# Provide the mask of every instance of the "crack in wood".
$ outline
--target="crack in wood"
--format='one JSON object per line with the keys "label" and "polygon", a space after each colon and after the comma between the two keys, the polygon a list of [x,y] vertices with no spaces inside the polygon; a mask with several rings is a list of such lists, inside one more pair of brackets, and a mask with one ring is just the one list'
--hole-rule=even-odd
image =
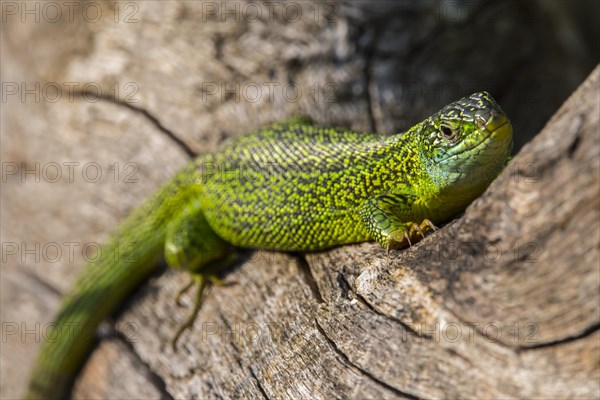
{"label": "crack in wood", "polygon": [[75,97],[80,97],[89,96],[122,107],[124,107],[144,117],[162,133],[168,137],[173,142],[191,158],[195,158],[197,154],[181,139],[174,132],[170,130],[156,117],[148,110],[134,105],[133,104],[121,101],[112,97],[89,92],[74,92]]}
{"label": "crack in wood", "polygon": [[[264,398],[268,400],[270,399],[263,386],[251,367],[242,364],[241,355],[241,349],[237,345],[234,340],[232,335],[232,340],[229,341],[232,346],[235,350],[233,356],[241,370],[245,370],[248,371],[255,381],[258,389],[261,393]],[[227,328],[230,333],[232,330],[231,326],[225,317],[221,309],[219,309],[218,313],[223,323]]]}
{"label": "crack in wood", "polygon": [[379,385],[401,397],[413,400],[420,400],[419,397],[402,391],[394,387],[378,378],[371,373],[365,370],[351,361],[347,355],[343,352],[339,348],[332,338],[329,337],[323,328],[315,318],[315,326],[318,332],[324,337],[326,341],[336,354],[341,358],[342,362]]}
{"label": "crack in wood", "polygon": [[[224,314],[220,308],[219,307],[218,314],[219,316],[225,326],[227,330],[227,332],[235,332],[232,329],[231,325],[225,317]],[[241,350],[235,342],[234,337],[233,335],[227,335],[226,334],[226,338],[231,336],[231,340],[229,342],[235,350],[236,354],[239,355],[241,354]],[[239,359],[236,356],[236,362],[237,360],[239,366],[242,367]]]}
{"label": "crack in wood", "polygon": [[481,329],[477,323],[471,323],[461,318],[453,311],[447,308],[445,310],[454,317],[459,324],[471,327],[474,331],[481,335],[487,342],[492,343],[506,349],[512,350],[516,350],[516,347],[511,346],[505,343],[500,341],[486,333]]}
{"label": "crack in wood", "polygon": [[431,338],[430,336],[422,334],[415,330],[407,324],[400,319],[391,315],[386,314],[378,310],[371,304],[361,294],[354,292],[358,301],[369,309],[376,314],[381,316],[385,318],[399,323],[402,327],[406,329],[408,333],[420,338],[430,340]]}
{"label": "crack in wood", "polygon": [[129,351],[135,359],[144,369],[144,373],[160,394],[162,399],[167,400],[174,400],[167,390],[165,382],[161,376],[154,372],[148,363],[144,361],[136,351],[133,345],[124,334],[117,329],[114,329],[111,335],[111,338],[123,344]]}
{"label": "crack in wood", "polygon": [[581,137],[580,133],[581,129],[584,124],[585,120],[585,116],[580,114],[576,116],[578,117],[573,119],[573,122],[570,128],[574,133],[573,135],[574,139],[570,144],[567,150],[568,158],[573,159],[576,151],[579,146],[581,142]]}
{"label": "crack in wood", "polygon": [[251,368],[249,368],[249,372],[256,382],[259,389],[261,393],[265,399],[269,400],[270,398],[266,392],[260,381],[254,372]]}
{"label": "crack in wood", "polygon": [[359,293],[354,290],[343,274],[339,273],[338,276],[338,282],[348,289],[348,291],[354,294],[357,301],[358,301],[374,313],[386,319],[399,323],[402,327],[406,329],[408,333],[420,338],[427,339],[431,339],[429,336],[421,334],[412,328],[407,324],[400,319],[391,315],[386,314],[378,310],[371,304]]}
{"label": "crack in wood", "polygon": [[[29,279],[31,279],[36,284],[40,286],[45,290],[49,292],[51,295],[55,296],[60,299],[64,298],[64,294],[57,288],[47,281],[44,280],[37,275],[31,271],[25,268],[21,269],[22,274]],[[7,279],[13,279],[9,274]]]}
{"label": "crack in wood", "polygon": [[354,292],[351,287],[351,286],[345,277],[343,273],[344,272],[339,272],[336,277],[336,281],[341,291],[341,297],[345,299],[350,299],[349,293],[354,293]]}
{"label": "crack in wood", "polygon": [[600,328],[600,323],[598,323],[588,327],[582,331],[578,334],[573,335],[569,336],[563,338],[536,344],[528,346],[520,346],[516,349],[518,353],[519,352],[541,349],[545,348],[558,346],[574,342],[583,339],[592,335],[597,332]]}
{"label": "crack in wood", "polygon": [[304,281],[310,289],[313,296],[316,299],[317,303],[321,304],[325,302],[320,291],[318,284],[313,274],[307,261],[305,256],[300,255],[297,257],[298,261],[298,265]]}

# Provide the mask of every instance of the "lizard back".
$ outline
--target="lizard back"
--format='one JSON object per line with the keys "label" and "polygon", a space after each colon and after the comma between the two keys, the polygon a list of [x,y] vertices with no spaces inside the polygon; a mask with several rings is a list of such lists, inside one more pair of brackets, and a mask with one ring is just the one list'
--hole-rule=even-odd
{"label": "lizard back", "polygon": [[277,124],[268,129],[234,140],[217,155],[205,155],[196,161],[202,208],[212,229],[224,239],[237,246],[266,248],[277,250],[318,250],[332,246],[369,240],[369,235],[359,219],[357,210],[368,197],[392,190],[391,183],[409,185],[417,165],[407,152],[410,147],[402,143],[409,139],[401,135],[388,136],[331,128],[323,128],[302,124]]}

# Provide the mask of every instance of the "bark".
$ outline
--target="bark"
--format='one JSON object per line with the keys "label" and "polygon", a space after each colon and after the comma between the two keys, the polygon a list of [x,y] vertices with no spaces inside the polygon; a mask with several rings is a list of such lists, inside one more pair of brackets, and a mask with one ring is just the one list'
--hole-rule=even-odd
{"label": "bark", "polygon": [[[600,397],[599,292],[599,67],[558,111],[554,111],[590,68],[586,53],[547,38],[548,17],[536,4],[518,8],[512,3],[465,3],[459,20],[451,20],[447,13],[410,3],[381,2],[377,8],[361,2],[341,2],[331,11],[290,23],[279,11],[255,21],[221,21],[221,14],[208,15],[203,2],[168,3],[144,2],[122,9],[117,23],[110,3],[100,3],[105,17],[93,23],[76,13],[74,21],[29,23],[10,17],[2,27],[3,82],[28,85],[58,83],[64,96],[56,102],[19,95],[8,96],[2,107],[2,166],[17,166],[17,173],[2,176],[2,398],[20,395],[43,330],[84,261],[81,251],[86,244],[102,242],[122,217],[197,153],[212,151],[225,139],[292,114],[310,114],[320,123],[388,133],[402,130],[451,100],[480,89],[490,90],[514,121],[517,155],[493,185],[457,219],[406,251],[392,253],[389,260],[378,244],[367,243],[314,254],[249,253],[225,277],[226,286],[210,288],[194,328],[183,335],[179,352],[173,353],[168,342],[190,310],[191,297],[184,298],[188,307],[176,307],[173,296],[188,280],[184,273],[163,270],[136,292],[114,320],[106,324],[104,337],[84,368],[74,391],[75,398],[213,398],[218,397],[281,398]],[[228,95],[216,85],[258,83],[264,91],[258,102],[250,101],[250,91]],[[278,89],[270,100],[263,82],[295,83],[304,93],[293,101]],[[94,182],[83,168],[92,162],[99,164],[104,178]],[[64,175],[54,182],[50,164],[58,162]],[[65,82],[80,84],[69,99]],[[70,181],[66,162],[79,162]],[[17,244],[19,253],[9,256],[7,244]],[[63,251],[53,262],[52,243]],[[302,4],[304,15],[312,15],[309,2]],[[76,242],[72,258],[65,243]],[[565,58],[575,61],[567,67],[556,61]],[[102,96],[88,95],[97,86]],[[126,15],[138,22],[124,23]]]}
{"label": "bark", "polygon": [[[564,104],[538,136],[520,152],[487,191],[467,209],[463,216],[408,250],[393,254],[389,260],[379,245],[371,243],[302,256],[258,252],[252,254],[225,277],[226,287],[212,287],[193,330],[184,334],[182,350],[173,354],[167,343],[190,310],[176,307],[172,300],[187,277],[173,271],[155,278],[134,297],[116,324],[125,331],[143,365],[159,378],[164,397],[185,398],[241,397],[258,398],[428,398],[437,397],[486,398],[523,397],[596,398],[599,394],[599,321],[600,281],[598,272],[599,246],[599,101],[600,68],[596,69],[578,91]],[[127,362],[115,353],[112,359],[99,363],[80,382],[81,397],[90,393],[85,387],[106,364]],[[111,397],[123,392],[108,392],[99,397]]]}

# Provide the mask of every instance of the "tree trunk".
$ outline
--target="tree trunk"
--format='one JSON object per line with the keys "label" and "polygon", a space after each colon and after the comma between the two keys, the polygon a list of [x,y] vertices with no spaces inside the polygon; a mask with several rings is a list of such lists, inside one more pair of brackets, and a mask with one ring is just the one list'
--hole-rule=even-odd
{"label": "tree trunk", "polygon": [[[225,276],[226,286],[209,288],[195,326],[182,336],[179,352],[172,352],[168,342],[190,311],[192,297],[184,297],[187,307],[177,307],[172,299],[188,278],[184,272],[162,271],[136,292],[113,322],[107,322],[104,336],[75,385],[75,398],[275,398],[600,397],[599,291],[599,99],[600,71],[598,67],[537,134],[591,64],[586,54],[547,38],[548,16],[537,6],[498,2],[461,5],[460,21],[432,4],[340,2],[329,8],[302,1],[302,19],[276,8],[254,21],[247,3],[238,3],[241,21],[230,21],[220,2],[155,3],[121,3],[119,14],[109,2],[100,4],[103,17],[96,22],[76,11],[72,21],[25,23],[3,8],[2,45],[3,81],[2,142],[2,311],[1,398],[16,397],[22,392],[38,344],[61,299],[96,243],[102,242],[127,212],[177,171],[194,154],[212,151],[225,139],[293,114],[310,114],[320,123],[388,133],[401,131],[449,101],[483,88],[491,91],[514,122],[517,154],[501,176],[457,219],[409,249],[387,256],[379,244],[367,243],[306,255],[251,252]],[[52,102],[52,84],[58,85],[63,97]],[[580,60],[567,68],[556,59]],[[257,85],[263,90],[257,101],[252,101]],[[55,180],[56,163],[63,176]]]}

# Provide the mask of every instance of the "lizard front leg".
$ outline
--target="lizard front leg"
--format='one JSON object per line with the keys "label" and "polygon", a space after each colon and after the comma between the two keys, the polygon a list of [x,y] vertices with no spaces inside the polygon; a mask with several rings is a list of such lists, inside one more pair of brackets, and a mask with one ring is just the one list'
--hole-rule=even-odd
{"label": "lizard front leg", "polygon": [[388,252],[392,249],[399,249],[410,246],[414,243],[422,239],[428,231],[435,230],[435,226],[429,219],[425,218],[420,221],[413,221],[413,216],[412,207],[417,198],[416,196],[410,194],[398,193],[391,193],[368,199],[362,206],[359,213],[361,220],[373,239],[380,243]]}

